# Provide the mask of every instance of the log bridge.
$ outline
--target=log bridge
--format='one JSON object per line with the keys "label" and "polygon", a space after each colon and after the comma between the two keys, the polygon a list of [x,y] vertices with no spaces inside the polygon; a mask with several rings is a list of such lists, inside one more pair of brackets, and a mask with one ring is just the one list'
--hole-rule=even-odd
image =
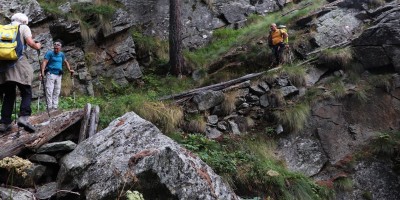
{"label": "log bridge", "polygon": [[4,133],[0,133],[0,159],[19,154],[22,150],[27,149],[35,150],[55,137],[73,125],[79,123],[80,127],[76,134],[79,134],[79,138],[78,143],[86,139],[86,138],[95,134],[97,130],[99,119],[99,107],[88,104],[82,109],[78,109],[66,111],[54,111],[50,112],[50,118],[46,112],[36,115],[30,116],[30,121],[36,128],[36,133],[29,133],[22,128],[18,128],[16,124],[13,123],[11,130]]}

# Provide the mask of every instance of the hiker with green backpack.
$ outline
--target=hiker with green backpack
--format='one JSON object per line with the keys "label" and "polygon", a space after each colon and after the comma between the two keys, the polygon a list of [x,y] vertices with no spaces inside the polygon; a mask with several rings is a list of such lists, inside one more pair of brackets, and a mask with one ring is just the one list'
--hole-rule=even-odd
{"label": "hiker with green backpack", "polygon": [[273,62],[273,66],[276,66],[283,63],[283,60],[282,55],[285,48],[288,48],[288,34],[286,30],[287,29],[281,28],[283,29],[278,29],[277,25],[273,22],[270,26],[270,30],[268,38],[268,44],[272,51],[273,52],[275,61]]}
{"label": "hiker with green backpack", "polygon": [[16,99],[16,88],[20,89],[21,101],[19,115],[17,122],[18,127],[23,127],[26,131],[33,133],[35,131],[35,127],[29,123],[29,117],[31,114],[32,85],[33,75],[33,69],[23,52],[26,48],[27,45],[34,49],[38,50],[41,48],[41,44],[34,41],[32,36],[31,29],[27,26],[28,22],[28,18],[25,14],[17,13],[11,17],[11,25],[0,25],[0,34],[1,38],[0,45],[0,86],[4,94],[1,112],[0,127],[0,132],[4,132],[10,130],[12,121],[11,117]]}

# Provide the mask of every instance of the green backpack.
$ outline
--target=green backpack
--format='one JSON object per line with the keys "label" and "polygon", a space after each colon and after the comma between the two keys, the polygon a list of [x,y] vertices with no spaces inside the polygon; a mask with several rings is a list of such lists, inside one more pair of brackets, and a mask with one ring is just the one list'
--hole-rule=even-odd
{"label": "green backpack", "polygon": [[[279,25],[277,28],[282,31],[287,33],[288,35],[288,33],[287,29],[285,25]],[[287,37],[284,42],[284,43],[288,44],[288,37]]]}

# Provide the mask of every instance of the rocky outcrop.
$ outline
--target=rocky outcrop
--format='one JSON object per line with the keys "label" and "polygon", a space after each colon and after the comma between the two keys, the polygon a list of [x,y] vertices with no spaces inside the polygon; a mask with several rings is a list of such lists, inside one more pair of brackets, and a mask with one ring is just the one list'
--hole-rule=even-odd
{"label": "rocky outcrop", "polygon": [[5,18],[10,19],[13,14],[17,12],[19,12],[23,13],[27,15],[29,19],[29,23],[36,24],[41,22],[47,18],[47,17],[44,12],[44,11],[36,0],[27,0],[23,1],[17,0],[1,0],[0,3],[0,12]]}
{"label": "rocky outcrop", "polygon": [[[288,164],[289,169],[296,171],[300,171],[311,176],[318,174],[326,163],[332,165],[340,161],[350,154],[366,144],[368,140],[382,132],[389,129],[396,130],[399,128],[398,119],[400,116],[400,101],[392,95],[384,92],[380,89],[379,88],[368,102],[361,103],[351,96],[347,97],[341,101],[322,101],[316,104],[312,108],[312,116],[308,121],[307,128],[298,135],[291,135],[281,140],[281,150],[282,156]],[[392,93],[397,94],[399,89]]]}
{"label": "rocky outcrop", "polygon": [[366,30],[357,38],[352,42],[352,45],[357,58],[362,64],[365,69],[386,70],[394,70],[399,73],[400,69],[400,8],[399,3],[394,3],[389,11],[384,12],[380,14],[375,18],[374,25]]}
{"label": "rocky outcrop", "polygon": [[354,174],[349,176],[353,181],[353,190],[349,191],[342,191],[337,193],[337,200],[355,200],[362,199],[369,196],[373,199],[398,199],[400,196],[400,179],[397,173],[393,170],[395,167],[391,160],[384,160],[372,159],[357,163],[355,167]]}
{"label": "rocky outcrop", "polygon": [[[219,28],[227,26],[238,27],[251,14],[264,14],[279,9],[279,5],[284,4],[289,1],[283,1],[267,0],[269,1],[237,0],[234,1],[228,0],[204,1],[195,0],[181,1],[182,5],[182,23],[184,24],[183,37],[182,35],[184,47],[195,48],[203,45],[210,40],[213,30]],[[145,32],[150,35],[159,37],[164,39],[168,39],[169,11],[169,0],[151,0],[117,0],[124,5],[132,20],[132,24],[136,26],[145,25]]]}
{"label": "rocky outcrop", "polygon": [[115,199],[121,191],[129,188],[137,190],[143,193],[145,199],[173,198],[184,199],[238,199],[229,186],[208,166],[195,155],[183,148],[160,132],[154,125],[131,112],[115,120],[105,129],[81,143],[77,146],[75,150],[62,159],[60,172],[58,176],[58,183],[59,189],[77,190],[82,191],[87,199]]}

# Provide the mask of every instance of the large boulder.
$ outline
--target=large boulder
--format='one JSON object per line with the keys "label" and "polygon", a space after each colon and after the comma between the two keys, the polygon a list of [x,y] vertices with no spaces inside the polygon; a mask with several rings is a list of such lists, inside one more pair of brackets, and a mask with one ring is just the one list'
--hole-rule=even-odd
{"label": "large boulder", "polygon": [[116,199],[121,192],[126,189],[137,190],[143,193],[145,199],[227,199],[239,199],[230,187],[205,163],[201,159],[161,133],[155,126],[131,112],[115,120],[105,129],[79,144],[74,151],[62,158],[60,171],[58,175],[58,183],[59,189],[76,190],[83,192],[86,199]]}

